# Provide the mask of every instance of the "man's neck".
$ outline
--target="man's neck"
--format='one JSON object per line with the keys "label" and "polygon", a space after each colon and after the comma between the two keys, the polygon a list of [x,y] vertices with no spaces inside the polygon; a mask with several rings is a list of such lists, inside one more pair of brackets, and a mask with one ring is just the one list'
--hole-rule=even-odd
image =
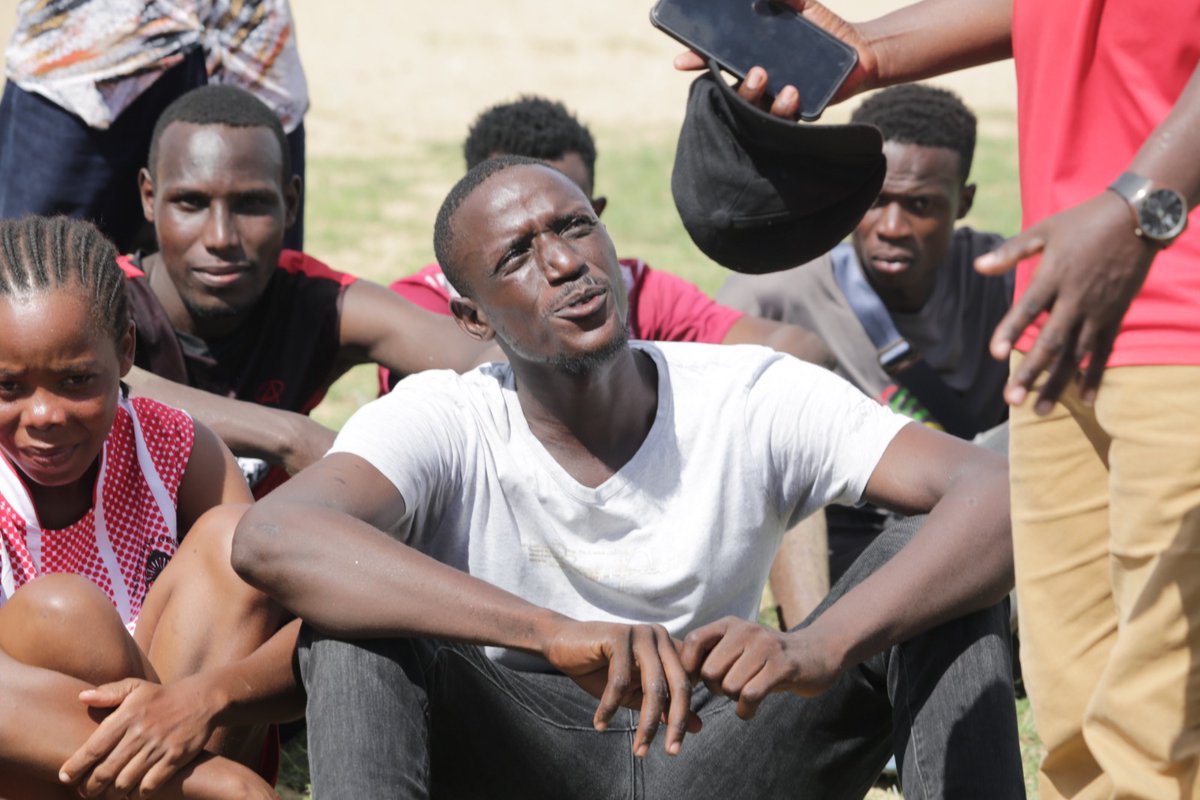
{"label": "man's neck", "polygon": [[654,421],[658,406],[658,375],[652,357],[626,346],[609,360],[582,374],[575,374],[556,367],[519,362],[513,364],[518,399],[531,431],[558,463],[578,482],[593,487],[600,485],[629,461],[642,445]]}
{"label": "man's neck", "polygon": [[243,322],[242,315],[224,316],[211,319],[198,319],[190,312],[180,296],[159,254],[155,253],[142,259],[141,268],[146,275],[150,288],[162,306],[173,329],[178,332],[194,335],[202,339],[218,339],[231,333]]}

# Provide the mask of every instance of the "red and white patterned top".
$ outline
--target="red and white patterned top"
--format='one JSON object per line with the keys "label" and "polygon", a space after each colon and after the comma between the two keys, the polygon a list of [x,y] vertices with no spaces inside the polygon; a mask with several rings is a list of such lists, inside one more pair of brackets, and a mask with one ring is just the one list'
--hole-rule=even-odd
{"label": "red and white patterned top", "polygon": [[101,499],[82,519],[62,530],[42,530],[26,486],[12,465],[0,455],[0,605],[20,586],[44,573],[73,573],[88,577],[112,599],[128,629],[132,632],[150,586],[178,548],[178,530],[176,516],[179,487],[194,444],[194,423],[186,413],[145,398],[121,401],[112,428],[104,444],[95,492]]}

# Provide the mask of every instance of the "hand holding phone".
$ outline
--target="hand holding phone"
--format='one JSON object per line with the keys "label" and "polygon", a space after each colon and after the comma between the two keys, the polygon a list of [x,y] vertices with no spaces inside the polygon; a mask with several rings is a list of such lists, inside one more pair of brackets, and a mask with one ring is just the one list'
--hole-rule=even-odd
{"label": "hand holding phone", "polygon": [[858,56],[853,48],[804,18],[785,5],[771,0],[660,0],[650,12],[653,25],[740,79],[746,79],[752,66],[763,66],[768,74],[767,95],[776,96],[788,85],[794,86],[800,93],[800,118],[809,121],[816,120],[857,64]]}

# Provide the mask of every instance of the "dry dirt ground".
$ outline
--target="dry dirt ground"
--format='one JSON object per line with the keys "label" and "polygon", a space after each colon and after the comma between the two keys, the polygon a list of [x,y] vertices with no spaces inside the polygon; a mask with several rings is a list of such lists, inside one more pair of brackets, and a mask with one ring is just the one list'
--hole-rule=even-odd
{"label": "dry dirt ground", "polygon": [[[459,0],[449,3],[385,0],[292,0],[301,52],[310,84],[312,108],[308,118],[309,146],[315,155],[364,153],[393,150],[415,140],[460,138],[473,114],[486,105],[532,91],[561,98],[597,127],[627,129],[630,135],[678,127],[690,77],[673,72],[669,62],[679,47],[648,24],[649,0],[558,0]],[[1010,63],[972,70],[936,82],[955,88],[978,110],[1007,112],[1015,106],[1015,87]],[[848,19],[867,19],[904,4],[893,0],[835,0],[831,3]],[[0,41],[7,41],[15,20],[17,0],[0,0]],[[827,116],[835,121],[846,112],[836,109]]]}

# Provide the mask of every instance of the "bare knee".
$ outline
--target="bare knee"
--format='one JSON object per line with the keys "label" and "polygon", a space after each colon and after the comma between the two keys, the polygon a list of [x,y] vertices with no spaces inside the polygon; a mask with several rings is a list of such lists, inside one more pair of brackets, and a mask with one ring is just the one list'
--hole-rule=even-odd
{"label": "bare knee", "polygon": [[38,578],[19,588],[0,610],[0,647],[11,657],[25,664],[46,668],[93,683],[101,683],[134,675],[140,676],[144,670],[139,651],[108,596],[87,578],[73,574],[50,574]]}

